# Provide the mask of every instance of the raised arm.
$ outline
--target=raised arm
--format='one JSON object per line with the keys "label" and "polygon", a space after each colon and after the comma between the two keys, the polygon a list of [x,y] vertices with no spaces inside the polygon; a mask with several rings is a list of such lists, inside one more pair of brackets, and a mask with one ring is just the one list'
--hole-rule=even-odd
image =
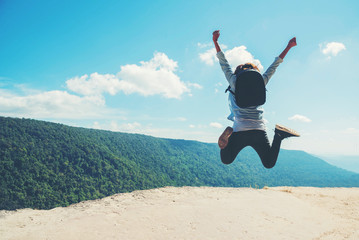
{"label": "raised arm", "polygon": [[291,48],[297,45],[296,41],[296,37],[293,38],[289,41],[287,46],[279,56],[281,59],[285,59],[284,58],[288,52]]}
{"label": "raised arm", "polygon": [[284,58],[288,52],[291,48],[297,45],[295,36],[294,38],[293,38],[289,41],[287,46],[284,50],[279,56],[280,57],[276,57],[275,60],[266,71],[263,75],[264,80],[265,84],[266,85],[275,72],[278,66],[282,63]]}
{"label": "raised arm", "polygon": [[229,64],[225,57],[224,53],[222,52],[218,43],[218,39],[220,35],[219,30],[217,30],[213,32],[213,40],[217,53],[217,58],[219,59],[219,63],[224,73],[226,78],[230,85],[234,85],[233,80],[231,80],[233,73]]}
{"label": "raised arm", "polygon": [[218,39],[220,35],[219,30],[217,30],[213,32],[213,41],[217,52],[220,52],[221,51],[220,47],[218,43]]}

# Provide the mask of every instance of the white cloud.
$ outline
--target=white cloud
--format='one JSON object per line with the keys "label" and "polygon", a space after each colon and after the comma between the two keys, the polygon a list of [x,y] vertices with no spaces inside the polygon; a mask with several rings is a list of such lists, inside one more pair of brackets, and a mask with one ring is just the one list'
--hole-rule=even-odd
{"label": "white cloud", "polygon": [[[235,47],[231,49],[224,51],[225,56],[234,71],[238,65],[246,63],[252,63],[256,65],[261,72],[263,68],[263,67],[258,59],[254,59],[254,56],[249,52],[248,52],[246,47],[244,46],[238,46],[240,47]],[[201,61],[208,65],[212,66],[217,61],[216,52],[215,48],[212,48],[203,53],[198,54],[201,60]]]}
{"label": "white cloud", "polygon": [[207,48],[212,46],[214,44],[212,43],[197,43],[197,46],[200,48]]}
{"label": "white cloud", "polygon": [[204,87],[196,83],[188,83],[188,86],[191,87],[198,89],[202,89]]}
{"label": "white cloud", "polygon": [[[201,60],[203,62],[208,65],[213,66],[214,64],[217,60],[216,53],[216,49],[214,48],[212,48],[207,50],[203,53],[201,53],[200,52],[199,57]],[[225,45],[220,45],[221,49],[223,50],[227,48],[227,46]]]}
{"label": "white cloud", "polygon": [[131,123],[127,123],[119,124],[115,121],[111,121],[110,123],[100,124],[100,123],[96,121],[93,125],[92,128],[96,129],[107,130],[118,132],[137,133],[142,133],[143,127],[140,123],[136,122]]}
{"label": "white cloud", "polygon": [[141,129],[141,124],[137,122],[129,123],[127,123],[119,125],[115,122],[111,122],[111,130],[114,131],[131,132],[139,132],[140,127]]}
{"label": "white cloud", "polygon": [[287,118],[290,120],[304,122],[309,123],[307,122],[312,122],[310,121],[312,120],[307,117],[302,115],[297,114],[293,115],[294,116]]}
{"label": "white cloud", "polygon": [[252,63],[257,66],[260,71],[264,70],[263,69],[263,67],[258,59],[254,59],[254,57],[251,53],[247,51],[245,46],[241,46],[239,47],[235,47],[232,49],[225,51],[225,54],[227,59],[231,65],[233,69],[237,68],[235,67],[241,64],[248,63],[246,62]]}
{"label": "white cloud", "polygon": [[339,42],[332,42],[325,44],[325,46],[323,47],[324,44],[320,44],[321,50],[321,52],[325,55],[331,56],[335,56],[341,51],[346,50],[346,48],[344,44]]}
{"label": "white cloud", "polygon": [[180,121],[183,122],[188,120],[184,117],[179,117],[175,119],[178,121]]}
{"label": "white cloud", "polygon": [[[138,93],[144,96],[161,95],[167,98],[175,98],[179,99],[183,94],[191,90],[185,85],[175,73],[178,67],[177,62],[169,58],[166,54],[158,52],[154,54],[154,57],[147,62],[141,60],[140,65],[132,64],[121,66],[121,70],[116,75],[110,74],[104,74],[92,73],[90,76],[86,75],[79,77],[75,77],[66,81],[68,89],[83,95],[100,95],[104,93],[108,93],[114,95],[121,91],[127,94]],[[198,88],[200,85],[193,83],[188,83],[189,86]]]}
{"label": "white cloud", "polygon": [[[25,96],[16,95],[8,92],[0,97],[0,114],[2,115],[16,117],[45,118],[55,119],[53,118],[69,119],[98,118],[103,118],[105,114],[110,114],[111,110],[105,108],[105,101],[103,97],[99,96],[86,96],[82,97],[70,94],[65,91],[47,91]],[[6,91],[0,91],[4,93]]]}
{"label": "white cloud", "polygon": [[353,128],[348,128],[344,130],[344,133],[351,134],[359,134],[359,129]]}
{"label": "white cloud", "polygon": [[211,125],[209,126],[216,128],[223,128],[223,125],[217,122],[213,122],[209,124]]}
{"label": "white cloud", "polygon": [[72,91],[84,95],[100,95],[105,92],[114,95],[119,91],[119,87],[120,83],[118,79],[112,74],[105,74],[103,75],[96,72],[89,76],[86,74],[80,77],[75,77],[70,79],[66,81],[67,88]]}
{"label": "white cloud", "polygon": [[211,49],[210,49],[203,53],[200,53],[199,56],[202,62],[203,62],[208,65],[213,66],[215,61],[216,61],[216,50],[217,49],[213,48]]}

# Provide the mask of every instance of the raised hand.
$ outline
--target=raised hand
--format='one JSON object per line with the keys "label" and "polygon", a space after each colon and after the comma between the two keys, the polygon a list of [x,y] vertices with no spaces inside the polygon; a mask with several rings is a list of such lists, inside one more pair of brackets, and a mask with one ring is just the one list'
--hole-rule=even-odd
{"label": "raised hand", "polygon": [[217,42],[220,35],[219,30],[217,30],[213,32],[213,41],[216,42]]}
{"label": "raised hand", "polygon": [[287,46],[279,56],[280,58],[284,59],[284,58],[288,52],[291,48],[297,45],[296,41],[296,37],[294,37],[288,42]]}
{"label": "raised hand", "polygon": [[296,37],[294,37],[289,41],[287,46],[290,48],[295,47],[293,46],[297,46],[296,39]]}

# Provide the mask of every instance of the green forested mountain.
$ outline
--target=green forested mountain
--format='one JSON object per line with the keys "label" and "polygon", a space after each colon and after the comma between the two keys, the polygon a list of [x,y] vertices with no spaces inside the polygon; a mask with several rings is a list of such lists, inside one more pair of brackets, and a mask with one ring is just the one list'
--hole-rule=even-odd
{"label": "green forested mountain", "polygon": [[65,125],[33,120],[0,117],[0,209],[34,208],[47,209],[59,206],[64,206],[84,200],[94,199],[122,192],[167,186],[197,186],[256,187],[286,185],[297,186],[340,187],[359,187],[359,174],[346,171],[330,165],[320,159],[301,151],[281,150],[277,165],[272,169],[266,169],[262,166],[258,156],[251,148],[244,149],[233,164],[225,165],[220,162],[218,145],[184,140],[163,139],[136,134],[129,134],[98,130],[70,127]]}

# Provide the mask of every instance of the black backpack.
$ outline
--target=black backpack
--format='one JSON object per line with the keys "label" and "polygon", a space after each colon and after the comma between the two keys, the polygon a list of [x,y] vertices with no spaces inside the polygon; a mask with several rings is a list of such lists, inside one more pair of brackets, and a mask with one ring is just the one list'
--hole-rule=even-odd
{"label": "black backpack", "polygon": [[230,91],[235,97],[236,104],[241,108],[246,108],[252,106],[256,106],[263,105],[266,101],[266,91],[263,78],[261,74],[257,71],[252,69],[248,69],[240,71],[236,74],[235,93],[232,90],[231,92],[230,85],[225,92]]}

